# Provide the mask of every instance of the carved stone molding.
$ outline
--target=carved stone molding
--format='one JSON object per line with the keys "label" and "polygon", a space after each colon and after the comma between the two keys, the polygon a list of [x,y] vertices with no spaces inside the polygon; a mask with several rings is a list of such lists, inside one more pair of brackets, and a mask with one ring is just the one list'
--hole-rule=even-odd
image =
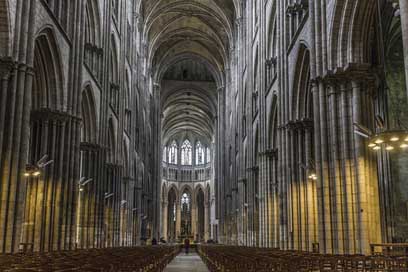
{"label": "carved stone molding", "polygon": [[259,170],[259,166],[253,166],[246,169],[248,172],[258,172]]}
{"label": "carved stone molding", "polygon": [[242,183],[246,184],[247,183],[247,179],[245,178],[240,178],[242,179],[238,179],[238,183]]}
{"label": "carved stone molding", "polygon": [[96,152],[97,151],[102,150],[105,148],[101,146],[101,145],[93,143],[85,142],[81,142],[80,145],[80,149],[83,151],[92,151]]}
{"label": "carved stone molding", "polygon": [[121,165],[114,163],[106,163],[106,166],[111,169],[118,169],[122,168],[122,165]]}
{"label": "carved stone molding", "polygon": [[59,111],[46,108],[41,108],[43,109],[38,109],[31,112],[31,121],[41,120],[44,121],[59,121],[64,122],[72,120],[75,121],[80,122],[82,119],[76,116],[70,114],[66,112]]}
{"label": "carved stone molding", "polygon": [[264,151],[261,155],[271,158],[277,158],[278,156],[278,149],[276,148],[272,148],[274,149],[268,149]]}

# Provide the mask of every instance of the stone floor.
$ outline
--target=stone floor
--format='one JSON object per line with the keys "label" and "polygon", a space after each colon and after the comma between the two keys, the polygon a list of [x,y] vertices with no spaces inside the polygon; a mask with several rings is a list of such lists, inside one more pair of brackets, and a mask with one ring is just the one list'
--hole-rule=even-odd
{"label": "stone floor", "polygon": [[168,265],[164,271],[167,272],[209,272],[208,268],[206,266],[199,256],[198,257],[197,253],[193,252],[187,255],[183,252],[182,252]]}

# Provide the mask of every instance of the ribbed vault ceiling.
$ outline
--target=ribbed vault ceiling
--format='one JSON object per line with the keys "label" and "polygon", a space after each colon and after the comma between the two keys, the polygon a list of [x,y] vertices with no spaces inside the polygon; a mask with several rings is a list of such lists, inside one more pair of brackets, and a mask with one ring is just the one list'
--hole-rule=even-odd
{"label": "ribbed vault ceiling", "polygon": [[180,132],[189,131],[193,132],[204,137],[209,141],[211,141],[214,130],[214,123],[216,108],[215,88],[202,89],[195,85],[186,84],[186,82],[178,82],[174,88],[162,93],[162,107],[163,115],[162,124],[163,142],[165,142]]}
{"label": "ribbed vault ceiling", "polygon": [[[214,123],[216,111],[216,86],[221,87],[224,83],[224,71],[229,62],[229,53],[231,48],[236,10],[235,0],[143,0],[140,7],[144,20],[144,38],[148,46],[148,62],[153,69],[153,79],[161,84],[164,91],[161,95],[163,118],[162,125],[163,141],[182,131],[191,131],[206,137],[211,140],[214,133]],[[187,80],[178,82],[177,87],[170,89],[163,85],[162,79],[165,73],[174,66],[186,61],[204,66],[206,71],[211,74],[215,84],[204,84],[201,89]],[[188,64],[185,69],[189,69]]]}
{"label": "ribbed vault ceiling", "polygon": [[158,73],[160,73],[161,67],[169,66],[174,59],[186,55],[205,59],[215,72],[222,72],[228,60],[228,55],[232,34],[235,12],[233,0],[150,0],[143,1],[144,21],[145,21],[144,28],[145,40],[148,41],[149,49],[149,61],[154,67],[158,67]]}

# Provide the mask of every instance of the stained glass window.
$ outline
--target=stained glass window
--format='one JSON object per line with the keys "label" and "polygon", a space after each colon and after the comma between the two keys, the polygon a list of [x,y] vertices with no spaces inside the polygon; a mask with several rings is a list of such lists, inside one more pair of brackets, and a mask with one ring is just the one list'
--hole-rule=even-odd
{"label": "stained glass window", "polygon": [[196,150],[195,148],[196,154],[196,165],[200,165],[205,163],[204,159],[205,153],[205,148],[202,146],[200,141],[199,140],[196,144]]}
{"label": "stained glass window", "polygon": [[169,149],[169,163],[173,164],[177,164],[177,155],[178,147],[176,142],[174,141],[173,141]]}
{"label": "stained glass window", "polygon": [[190,208],[189,207],[190,204],[190,200],[189,197],[187,193],[183,193],[181,201],[183,208],[186,208],[187,212]]}
{"label": "stained glass window", "polygon": [[164,147],[163,150],[163,158],[162,158],[164,162],[167,162],[167,147]]}
{"label": "stained glass window", "polygon": [[182,145],[181,148],[181,164],[184,165],[192,165],[192,148],[191,144],[189,140],[185,140]]}

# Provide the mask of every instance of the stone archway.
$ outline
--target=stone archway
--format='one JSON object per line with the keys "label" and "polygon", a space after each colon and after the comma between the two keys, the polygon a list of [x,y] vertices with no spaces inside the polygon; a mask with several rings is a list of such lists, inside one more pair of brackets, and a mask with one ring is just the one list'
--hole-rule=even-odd
{"label": "stone archway", "polygon": [[192,195],[191,191],[186,188],[182,193],[180,197],[181,203],[180,209],[181,214],[180,235],[181,238],[190,238],[193,233],[192,232]]}

